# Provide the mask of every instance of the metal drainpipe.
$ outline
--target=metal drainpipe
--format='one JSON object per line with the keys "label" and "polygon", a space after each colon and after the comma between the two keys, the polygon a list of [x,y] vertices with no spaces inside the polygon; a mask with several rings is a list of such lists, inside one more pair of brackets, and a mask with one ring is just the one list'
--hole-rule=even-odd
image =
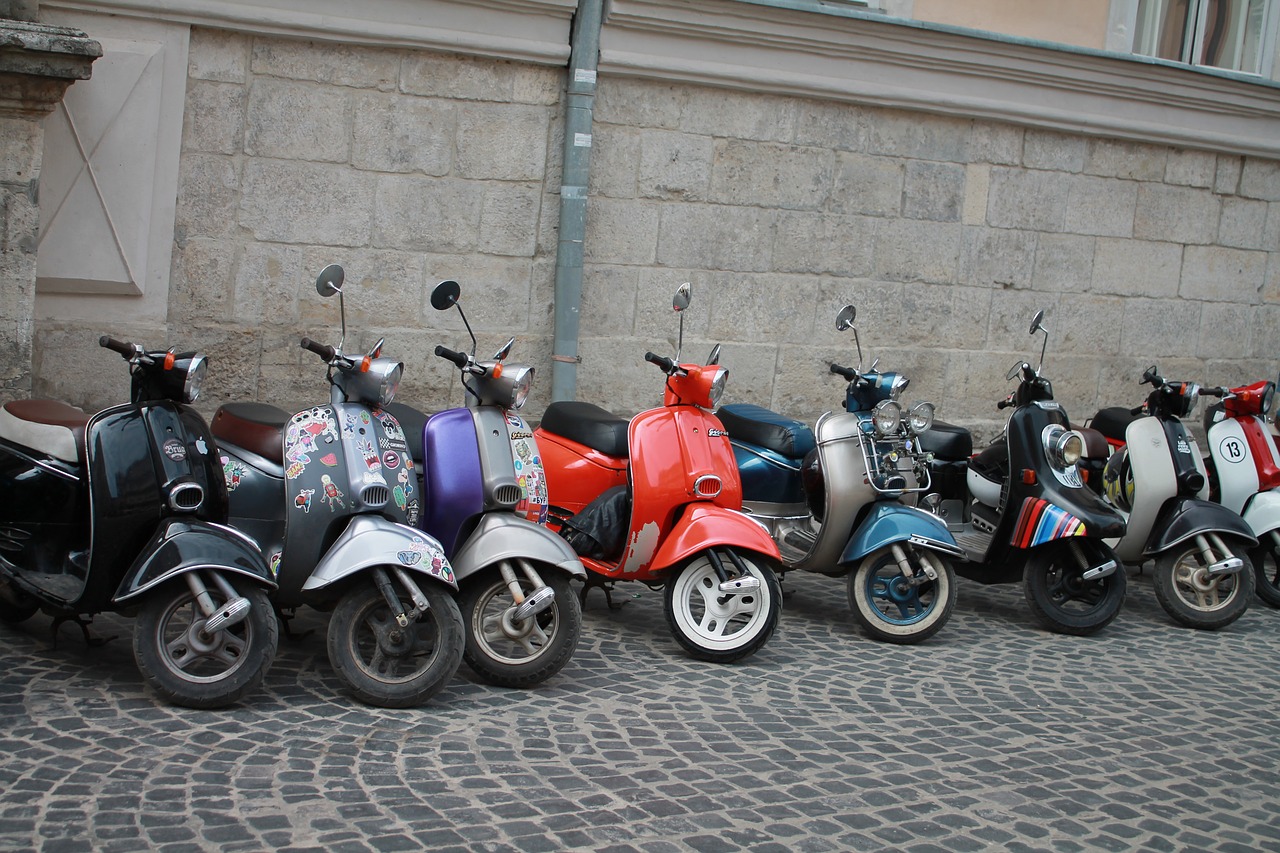
{"label": "metal drainpipe", "polygon": [[576,374],[578,362],[579,311],[582,291],[584,238],[593,110],[603,4],[604,0],[579,0],[572,31],[564,138],[559,230],[554,297],[554,336],[552,356],[552,401],[573,400],[576,396]]}

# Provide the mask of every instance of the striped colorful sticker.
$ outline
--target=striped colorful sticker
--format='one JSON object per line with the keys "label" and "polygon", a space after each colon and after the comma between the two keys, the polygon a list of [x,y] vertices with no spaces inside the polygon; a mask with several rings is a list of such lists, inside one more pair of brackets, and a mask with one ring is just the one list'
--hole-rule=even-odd
{"label": "striped colorful sticker", "polygon": [[1029,497],[1024,500],[1013,536],[1013,546],[1021,548],[1029,548],[1051,541],[1070,536],[1087,536],[1084,523],[1073,515],[1043,499]]}

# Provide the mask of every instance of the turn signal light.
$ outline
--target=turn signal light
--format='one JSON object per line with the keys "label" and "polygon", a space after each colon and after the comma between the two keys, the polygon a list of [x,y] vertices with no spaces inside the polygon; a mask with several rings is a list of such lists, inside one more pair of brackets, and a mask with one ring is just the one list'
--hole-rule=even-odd
{"label": "turn signal light", "polygon": [[361,373],[367,373],[370,369],[372,359],[366,355],[361,361],[360,370]]}
{"label": "turn signal light", "polygon": [[1025,485],[1032,485],[1036,484],[1037,480],[1036,472],[1032,469],[1022,469],[1022,483]]}
{"label": "turn signal light", "polygon": [[175,363],[175,354],[172,352],[168,352],[165,357],[163,365],[163,370],[171,370]]}

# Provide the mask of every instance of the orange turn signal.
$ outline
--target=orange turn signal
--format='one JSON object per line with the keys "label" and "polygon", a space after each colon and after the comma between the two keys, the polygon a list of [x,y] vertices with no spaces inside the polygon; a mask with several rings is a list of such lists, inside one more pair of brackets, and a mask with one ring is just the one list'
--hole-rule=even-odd
{"label": "orange turn signal", "polygon": [[368,356],[364,356],[362,360],[360,367],[360,372],[365,373],[369,371],[371,364],[371,360]]}
{"label": "orange turn signal", "polygon": [[501,377],[503,372],[503,365],[499,362],[494,365],[491,371],[491,376],[496,379]]}
{"label": "orange turn signal", "polygon": [[1022,482],[1026,485],[1032,485],[1036,484],[1037,480],[1036,472],[1032,469],[1022,469]]}
{"label": "orange turn signal", "polygon": [[168,352],[165,357],[163,365],[163,370],[169,370],[173,368],[175,361],[175,354],[172,352]]}

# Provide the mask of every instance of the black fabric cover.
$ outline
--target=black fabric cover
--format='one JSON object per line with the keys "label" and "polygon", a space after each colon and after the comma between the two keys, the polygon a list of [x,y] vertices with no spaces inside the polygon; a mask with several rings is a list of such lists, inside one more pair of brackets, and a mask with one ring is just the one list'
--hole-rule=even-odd
{"label": "black fabric cover", "polygon": [[574,401],[559,401],[551,403],[547,408],[540,424],[541,429],[577,442],[614,458],[628,458],[627,438],[628,420],[589,403]]}
{"label": "black fabric cover", "polygon": [[1121,442],[1125,441],[1125,431],[1128,425],[1139,416],[1134,414],[1128,409],[1124,407],[1108,407],[1098,411],[1088,425],[1110,439]]}
{"label": "black fabric cover", "polygon": [[935,420],[931,428],[919,436],[919,446],[926,451],[933,452],[937,458],[952,461],[957,461],[966,459],[973,454],[972,435],[966,428],[941,421]]}
{"label": "black fabric cover", "polygon": [[605,491],[578,513],[565,521],[560,530],[561,535],[578,555],[604,561],[615,561],[621,556],[630,520],[631,496],[628,486],[619,485]]}
{"label": "black fabric cover", "polygon": [[721,407],[716,414],[732,438],[771,450],[792,459],[801,459],[816,446],[812,430],[804,424],[776,413],[766,408],[751,404],[730,404]]}

